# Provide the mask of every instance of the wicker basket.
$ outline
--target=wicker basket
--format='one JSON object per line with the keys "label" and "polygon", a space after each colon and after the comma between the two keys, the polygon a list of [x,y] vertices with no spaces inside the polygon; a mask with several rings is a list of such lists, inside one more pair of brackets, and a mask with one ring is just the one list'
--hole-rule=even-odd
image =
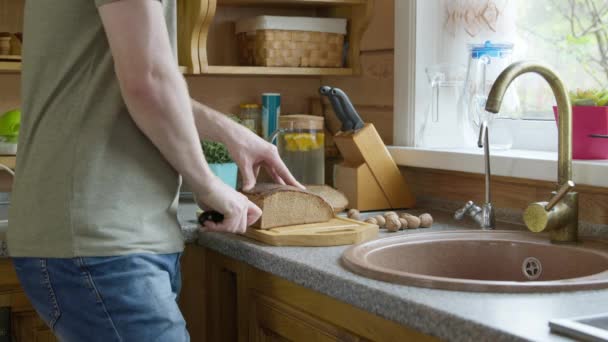
{"label": "wicker basket", "polygon": [[[257,29],[254,31],[237,33],[239,53],[239,64],[244,65],[268,66],[277,67],[343,67],[344,34],[341,33],[278,29]],[[319,18],[308,18],[312,20],[319,20]]]}

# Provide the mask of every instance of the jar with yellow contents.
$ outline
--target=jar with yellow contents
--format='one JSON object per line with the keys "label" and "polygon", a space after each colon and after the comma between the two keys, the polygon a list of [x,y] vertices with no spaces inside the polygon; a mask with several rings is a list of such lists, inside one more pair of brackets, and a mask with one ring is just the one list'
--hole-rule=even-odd
{"label": "jar with yellow contents", "polygon": [[278,147],[280,156],[296,179],[303,184],[325,184],[324,145],[324,126],[323,117],[297,114],[298,115],[284,115],[279,118],[279,130],[272,135],[271,140],[278,139]]}

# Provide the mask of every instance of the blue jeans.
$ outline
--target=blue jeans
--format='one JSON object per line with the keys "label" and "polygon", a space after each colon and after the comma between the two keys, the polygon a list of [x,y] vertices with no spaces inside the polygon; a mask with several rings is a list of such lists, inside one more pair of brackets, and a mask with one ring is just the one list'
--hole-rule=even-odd
{"label": "blue jeans", "polygon": [[181,286],[179,261],[181,254],[134,254],[130,255],[108,257],[44,258],[13,258],[18,277],[27,296],[38,313],[61,341],[73,342],[116,341],[164,341],[177,342],[190,341],[184,320],[176,301]]}

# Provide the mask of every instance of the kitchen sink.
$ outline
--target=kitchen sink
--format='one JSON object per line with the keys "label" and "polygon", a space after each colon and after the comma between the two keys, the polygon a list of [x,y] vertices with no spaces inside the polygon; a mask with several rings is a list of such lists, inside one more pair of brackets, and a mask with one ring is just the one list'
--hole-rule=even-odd
{"label": "kitchen sink", "polygon": [[569,291],[608,288],[608,243],[597,241],[586,241],[575,244],[551,244],[546,234],[511,231],[500,231],[460,230],[409,234],[375,240],[352,246],[346,250],[342,256],[342,262],[349,270],[370,278],[396,283],[413,286],[462,291],[485,292],[542,292]]}

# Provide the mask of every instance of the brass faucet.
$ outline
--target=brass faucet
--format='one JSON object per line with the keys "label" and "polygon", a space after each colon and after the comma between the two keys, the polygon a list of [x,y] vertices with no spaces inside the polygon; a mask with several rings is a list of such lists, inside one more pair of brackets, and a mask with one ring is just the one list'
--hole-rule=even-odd
{"label": "brass faucet", "polygon": [[543,77],[549,84],[557,101],[558,115],[558,180],[556,191],[552,192],[553,196],[548,202],[539,202],[530,204],[524,213],[524,221],[529,230],[535,232],[550,231],[551,242],[576,242],[578,237],[578,193],[570,191],[575,187],[572,178],[572,111],[570,101],[566,87],[555,71],[541,63],[526,61],[521,61],[512,64],[501,73],[493,85],[486,103],[486,111],[498,114],[503,97],[507,89],[513,80],[523,74],[533,72]]}

